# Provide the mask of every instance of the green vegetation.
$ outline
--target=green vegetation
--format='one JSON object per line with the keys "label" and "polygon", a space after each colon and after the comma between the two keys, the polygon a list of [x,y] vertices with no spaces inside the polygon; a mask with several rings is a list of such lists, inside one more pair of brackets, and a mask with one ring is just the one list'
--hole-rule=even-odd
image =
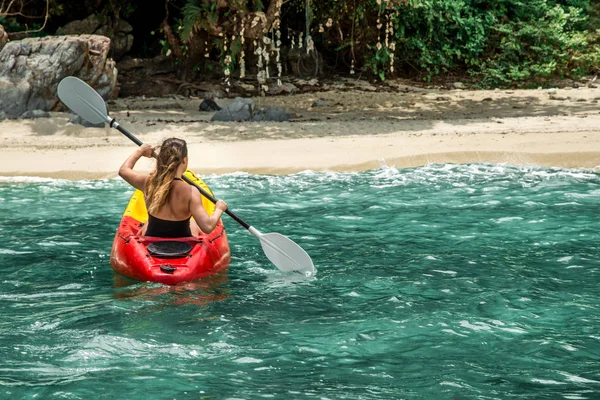
{"label": "green vegetation", "polygon": [[579,7],[548,0],[461,0],[443,1],[421,0],[406,6],[395,20],[400,49],[399,62],[405,62],[419,69],[426,79],[443,72],[466,72],[480,81],[483,86],[493,86],[513,84],[523,85],[544,83],[550,77],[576,76],[591,72],[598,66],[600,48],[593,42],[589,28],[587,1],[577,1]]}
{"label": "green vegetation", "polygon": [[[448,75],[477,82],[483,87],[542,85],[552,79],[571,78],[600,72],[600,3],[587,0],[344,0],[332,1],[310,0],[166,0],[152,1],[155,24],[152,28],[154,43],[143,43],[145,54],[151,47],[176,58],[185,80],[209,71],[217,60],[225,77],[244,75],[246,70],[258,77],[270,65],[270,78],[287,73],[298,73],[292,68],[281,67],[295,54],[315,48],[308,54],[325,65],[318,70],[332,74],[360,74],[384,80],[393,76],[430,80]],[[126,19],[149,6],[140,1],[87,0],[75,8],[60,0],[51,0],[50,5],[50,20],[47,35],[60,14],[65,18],[84,18],[99,7],[104,15],[114,15]],[[10,14],[9,10],[0,10],[0,19],[9,33],[16,27],[31,26],[43,20],[29,21]],[[16,2],[32,9],[30,15],[43,15],[46,1]]]}
{"label": "green vegetation", "polygon": [[[574,77],[597,72],[600,65],[599,26],[600,6],[596,4],[592,7],[588,0],[411,0],[406,3],[389,6],[382,11],[385,1],[379,6],[376,1],[337,2],[332,5],[320,5],[326,9],[314,14],[323,16],[316,24],[322,24],[329,18],[334,18],[333,25],[354,32],[342,41],[336,41],[336,32],[328,33],[328,42],[337,45],[328,49],[340,50],[351,46],[358,65],[367,67],[382,79],[391,74],[412,75],[427,80],[441,74],[468,75],[486,87],[513,85],[524,86],[542,84],[551,78]],[[393,22],[393,35],[381,47],[376,45],[385,35],[387,19]]]}

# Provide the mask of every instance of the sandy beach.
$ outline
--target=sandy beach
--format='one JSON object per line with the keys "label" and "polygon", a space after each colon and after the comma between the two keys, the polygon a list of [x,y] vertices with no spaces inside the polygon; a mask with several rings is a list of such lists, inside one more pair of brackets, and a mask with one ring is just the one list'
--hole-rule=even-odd
{"label": "sandy beach", "polygon": [[[526,90],[447,90],[413,87],[397,82],[388,82],[384,91],[367,83],[330,85],[321,92],[254,98],[257,107],[278,106],[293,114],[293,121],[281,123],[248,122],[234,123],[209,122],[213,113],[197,111],[202,99],[174,95],[164,98],[119,98],[108,102],[110,115],[145,143],[156,144],[171,136],[184,138],[189,144],[191,168],[201,174],[241,172],[276,174],[292,173],[305,170],[326,171],[362,171],[387,165],[401,168],[436,163],[488,162],[555,167],[600,169],[600,89],[594,87]],[[0,176],[37,176],[72,179],[90,179],[114,177],[123,160],[135,149],[135,144],[115,130],[108,128],[88,128],[69,122],[73,114],[55,112],[50,118],[0,121]],[[143,160],[138,164],[141,171],[152,168],[151,160]],[[226,106],[233,99],[216,99],[220,106]]]}

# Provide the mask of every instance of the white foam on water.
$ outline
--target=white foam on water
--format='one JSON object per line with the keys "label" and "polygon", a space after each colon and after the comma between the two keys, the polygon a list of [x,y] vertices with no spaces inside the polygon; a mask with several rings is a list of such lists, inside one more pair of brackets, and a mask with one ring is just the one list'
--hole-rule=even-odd
{"label": "white foam on water", "polygon": [[18,255],[21,254],[30,254],[34,252],[28,251],[18,251],[7,249],[0,249],[0,254]]}
{"label": "white foam on water", "polygon": [[73,180],[53,178],[30,176],[0,176],[0,184],[4,183],[7,184],[45,184],[44,189],[48,190],[48,187],[55,187],[70,186],[94,189],[95,188],[103,188],[108,184],[112,184],[116,181],[121,182],[126,187],[128,187],[126,183],[120,177],[97,179]]}
{"label": "white foam on water", "polygon": [[589,379],[570,374],[562,372],[561,371],[561,375],[565,376],[566,379],[571,382],[578,383],[600,383],[600,381],[596,380]]}
{"label": "white foam on water", "polygon": [[523,220],[523,218],[521,217],[516,216],[514,217],[504,217],[497,219],[490,219],[493,221],[499,224],[505,223],[508,222]]}
{"label": "white foam on water", "polygon": [[273,370],[277,369],[276,368],[271,366],[267,366],[263,367],[259,367],[254,369],[256,371]]}
{"label": "white foam on water", "polygon": [[560,206],[577,205],[577,206],[581,205],[581,203],[575,202],[564,202],[562,203],[556,203],[555,206]]}
{"label": "white foam on water", "polygon": [[235,360],[233,360],[237,363],[243,364],[258,363],[262,363],[263,361],[263,360],[250,357],[242,357]]}
{"label": "white foam on water", "polygon": [[40,177],[20,176],[0,176],[0,183],[39,183],[62,182],[68,182],[67,180],[61,179],[56,179]]}
{"label": "white foam on water", "polygon": [[482,204],[487,205],[498,205],[502,203],[498,200],[489,200]]}
{"label": "white foam on water", "polygon": [[545,379],[533,378],[532,377],[531,382],[543,384],[548,385],[562,385],[566,384],[565,382],[561,382],[553,380]]}
{"label": "white foam on water", "polygon": [[41,242],[37,244],[40,246],[48,247],[61,246],[70,246],[81,245],[81,243],[77,242],[59,242],[51,241],[49,242]]}
{"label": "white foam on water", "polygon": [[41,331],[52,330],[59,326],[60,322],[56,322],[52,323],[36,321],[36,322],[31,325],[31,328],[36,331]]}
{"label": "white foam on water", "polygon": [[459,325],[464,328],[470,329],[474,331],[491,331],[492,327],[489,325],[481,322],[477,322],[473,324],[472,325],[469,321],[463,320],[464,321],[460,321]]}
{"label": "white foam on water", "polygon": [[521,328],[498,328],[501,330],[506,332],[513,333],[522,334],[527,333],[527,331]]}
{"label": "white foam on water", "polygon": [[545,206],[546,204],[541,202],[531,201],[525,201],[527,202],[523,203],[524,205],[533,206]]}
{"label": "white foam on water", "polygon": [[441,381],[443,382],[440,382],[440,385],[445,386],[450,386],[459,388],[463,388],[464,386],[454,382]]}
{"label": "white foam on water", "polygon": [[57,290],[74,290],[81,289],[85,287],[83,284],[73,283],[72,283],[58,287]]}
{"label": "white foam on water", "polygon": [[434,270],[431,272],[437,272],[442,274],[453,275],[453,276],[458,274],[457,273],[456,271],[448,270]]}
{"label": "white foam on water", "polygon": [[451,334],[455,335],[457,336],[466,337],[469,335],[462,334],[455,331],[451,329],[443,329],[442,331]]}
{"label": "white foam on water", "polygon": [[[300,352],[307,352],[315,354],[319,354],[321,353],[318,349],[311,347],[304,346],[300,346],[296,349]],[[350,339],[351,341],[355,341],[357,339]]]}
{"label": "white foam on water", "polygon": [[598,197],[600,192],[600,191],[596,190],[595,190],[588,193],[565,193],[565,197],[569,198],[580,199],[584,199],[592,197]]}

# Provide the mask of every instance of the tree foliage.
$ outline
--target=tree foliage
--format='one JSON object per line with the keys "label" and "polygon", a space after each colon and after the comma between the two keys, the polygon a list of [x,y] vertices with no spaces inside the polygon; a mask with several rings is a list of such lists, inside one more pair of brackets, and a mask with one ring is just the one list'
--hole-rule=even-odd
{"label": "tree foliage", "polygon": [[[264,70],[280,68],[303,43],[302,51],[312,49],[324,63],[326,72],[337,74],[356,72],[385,79],[391,76],[410,76],[430,80],[439,75],[452,74],[477,80],[484,86],[519,85],[537,85],[555,77],[569,77],[598,72],[600,61],[600,3],[587,0],[335,0],[161,0],[153,0],[152,12],[164,15],[161,25],[156,27],[154,39],[161,42],[164,53],[176,58],[181,71],[207,72],[206,65],[215,66],[227,76],[231,74],[243,75],[244,57],[256,67],[257,62]],[[88,0],[72,3],[65,0],[24,0],[1,4],[17,4],[21,9],[0,9],[0,21],[8,32],[24,27],[30,30],[37,23],[40,27],[45,19],[26,19],[21,16],[44,16],[44,10],[49,9],[48,27],[58,20],[96,10],[126,18],[135,10],[144,8],[146,3],[139,0]],[[184,79],[193,79],[193,74],[183,73]]]}
{"label": "tree foliage", "polygon": [[[329,18],[333,18],[331,25],[338,28],[327,33],[327,43],[335,43],[328,48],[339,51],[351,46],[356,62],[382,78],[390,75],[394,68],[404,74],[416,74],[427,80],[445,73],[467,74],[479,80],[483,86],[540,84],[550,77],[575,76],[596,71],[599,65],[598,26],[590,22],[590,15],[597,18],[599,6],[592,6],[588,0],[413,0],[402,4],[359,0],[351,2],[321,2],[321,17],[315,24],[323,24]],[[385,20],[393,21],[393,37],[386,43],[382,43],[387,31]]]}

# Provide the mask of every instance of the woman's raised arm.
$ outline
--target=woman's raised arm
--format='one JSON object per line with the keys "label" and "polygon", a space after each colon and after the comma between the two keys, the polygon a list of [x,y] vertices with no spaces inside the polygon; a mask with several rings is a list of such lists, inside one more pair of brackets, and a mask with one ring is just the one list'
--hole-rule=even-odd
{"label": "woman's raised arm", "polygon": [[137,189],[144,191],[148,175],[134,171],[133,169],[137,161],[143,156],[148,158],[152,157],[153,147],[147,144],[143,144],[130,156],[125,161],[119,169],[119,176],[123,178],[124,180]]}

